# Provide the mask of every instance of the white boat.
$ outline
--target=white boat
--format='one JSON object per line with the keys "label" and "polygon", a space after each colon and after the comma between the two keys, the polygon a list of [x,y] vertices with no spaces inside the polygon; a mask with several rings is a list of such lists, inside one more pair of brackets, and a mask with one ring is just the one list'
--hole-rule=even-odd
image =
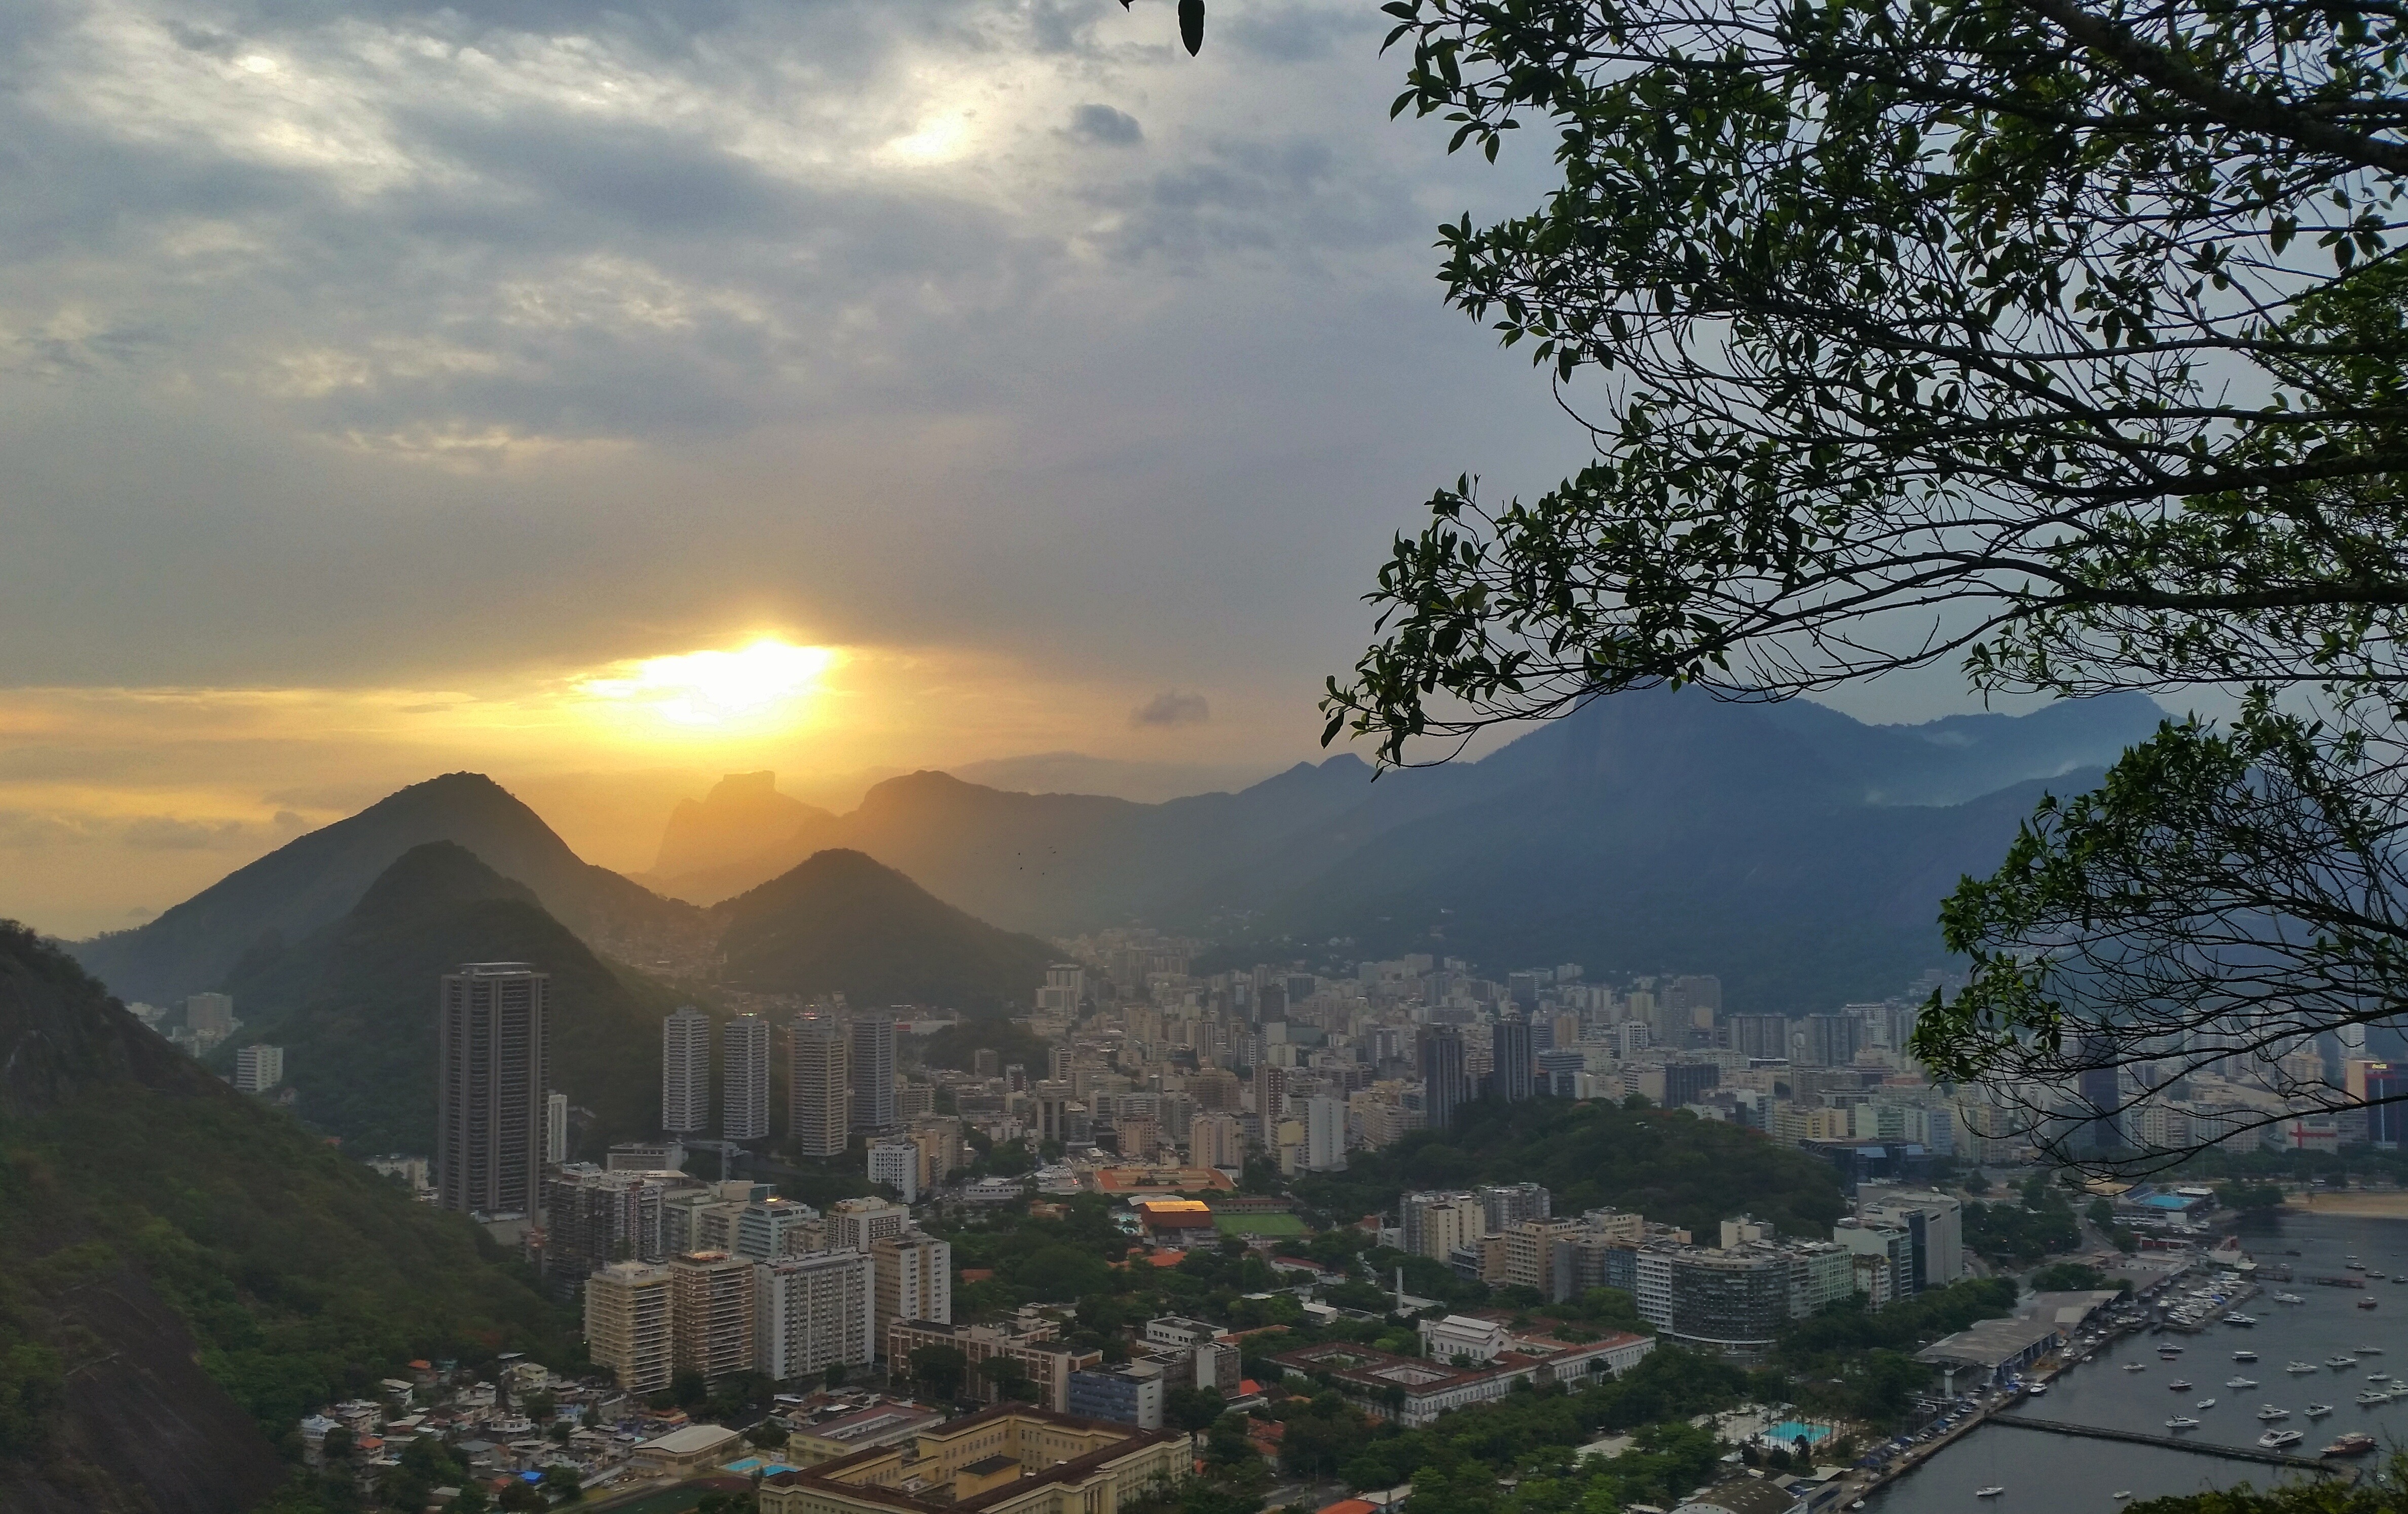
{"label": "white boat", "polygon": [[2136,1363],[2123,1364],[2123,1370],[2129,1372],[2139,1372],[2146,1370],[2144,1364]]}
{"label": "white boat", "polygon": [[2214,1396],[2200,1401],[2195,1405],[2195,1408],[2203,1409],[2212,1408],[2217,1401]]}
{"label": "white boat", "polygon": [[2383,1354],[2383,1350],[2380,1346],[2369,1344],[2362,1344],[2354,1348],[2355,1353],[2361,1355],[2378,1355]]}
{"label": "white boat", "polygon": [[2361,1406],[2371,1406],[2391,1402],[2392,1395],[2386,1392],[2370,1389],[2356,1394],[2356,1402]]}
{"label": "white boat", "polygon": [[2262,1406],[2256,1417],[2262,1421],[2273,1421],[2288,1419],[2289,1411],[2272,1405]]}
{"label": "white boat", "polygon": [[2273,1430],[2261,1435],[2257,1443],[2261,1449],[2279,1450],[2300,1443],[2304,1437],[2300,1432],[2293,1430]]}
{"label": "white boat", "polygon": [[2258,1386],[2258,1381],[2237,1375],[2227,1381],[2226,1387],[2230,1388],[2247,1388]]}
{"label": "white boat", "polygon": [[2231,1357],[2237,1363],[2256,1362],[2258,1358],[2258,1354],[2256,1350],[2247,1349],[2235,1350]]}
{"label": "white boat", "polygon": [[2327,1404],[2312,1404],[2305,1407],[2304,1413],[2311,1419],[2321,1418],[2333,1412],[2333,1406]]}
{"label": "white boat", "polygon": [[2231,1325],[2244,1327],[2253,1326],[2258,1321],[2253,1317],[2243,1313],[2233,1312],[2223,1315],[2223,1322]]}
{"label": "white boat", "polygon": [[2303,1296],[2286,1293],[2277,1293],[2272,1296],[2276,1304],[2288,1305],[2302,1305],[2306,1302]]}
{"label": "white boat", "polygon": [[2172,1430],[2180,1430],[2199,1427],[2201,1421],[2195,1418],[2187,1416],[2175,1416],[2165,1421],[2166,1427]]}
{"label": "white boat", "polygon": [[2049,1390],[2049,1385],[2045,1383],[2034,1383],[2027,1391],[2028,1396],[2043,1396]]}
{"label": "white boat", "polygon": [[2119,1502],[2130,1499],[2133,1495],[2132,1491],[2128,1490],[2122,1490],[2110,1494],[2113,1499]]}
{"label": "white boat", "polygon": [[2003,1485],[1992,1485],[1975,1491],[1975,1497],[1980,1498],[1992,1498],[2002,1494],[2005,1490]]}
{"label": "white boat", "polygon": [[2319,1370],[2315,1364],[2298,1361],[2293,1361],[2286,1364],[2286,1372],[2292,1374],[2312,1374]]}
{"label": "white boat", "polygon": [[2376,1371],[2366,1375],[2365,1380],[2372,1382],[2381,1382],[2394,1380],[2389,1373],[2382,1371]]}
{"label": "white boat", "polygon": [[2358,1364],[2355,1357],[2337,1355],[2327,1359],[2325,1365],[2336,1369],[2354,1367]]}

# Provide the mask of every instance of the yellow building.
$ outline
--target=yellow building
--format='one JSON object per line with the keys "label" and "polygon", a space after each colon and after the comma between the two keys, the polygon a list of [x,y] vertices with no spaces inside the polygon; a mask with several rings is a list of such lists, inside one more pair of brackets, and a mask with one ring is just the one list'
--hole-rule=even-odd
{"label": "yellow building", "polygon": [[922,1432],[910,1444],[871,1448],[803,1470],[781,1473],[763,1480],[758,1489],[760,1514],[1116,1514],[1123,1502],[1186,1477],[1192,1468],[1193,1448],[1188,1435],[1067,1416],[1019,1405],[1005,1405]]}

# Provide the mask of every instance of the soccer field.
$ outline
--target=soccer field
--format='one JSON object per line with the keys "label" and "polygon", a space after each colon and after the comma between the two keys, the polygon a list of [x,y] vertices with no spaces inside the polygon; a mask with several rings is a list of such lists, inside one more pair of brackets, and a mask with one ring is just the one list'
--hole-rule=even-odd
{"label": "soccer field", "polygon": [[1306,1235],[1306,1226],[1300,1218],[1292,1214],[1274,1213],[1256,1215],[1228,1215],[1215,1216],[1216,1227],[1222,1235],[1280,1236]]}

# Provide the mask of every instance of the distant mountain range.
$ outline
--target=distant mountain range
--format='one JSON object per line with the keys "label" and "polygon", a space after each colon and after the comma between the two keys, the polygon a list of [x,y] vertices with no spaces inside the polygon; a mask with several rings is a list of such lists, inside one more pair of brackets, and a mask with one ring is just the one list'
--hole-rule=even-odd
{"label": "distant mountain range", "polygon": [[1870,726],[1812,704],[1752,706],[1663,691],[1607,698],[1475,761],[1380,776],[1351,754],[1296,767],[1248,788],[1150,805],[1096,795],[1011,793],[926,771],[880,782],[843,816],[780,796],[766,775],[741,775],[677,811],[663,836],[661,893],[580,860],[527,807],[481,775],[455,774],[415,786],[247,866],[143,927],[78,945],[78,956],[122,995],[161,999],[243,981],[348,914],[402,853],[433,840],[462,846],[590,946],[640,962],[645,940],[719,941],[731,981],[983,1008],[1026,1000],[1049,947],[1004,933],[1054,937],[1140,921],[1216,940],[1231,960],[1350,959],[1420,950],[1464,957],[1487,971],[1575,960],[1596,970],[1718,972],[1731,1007],[1795,1011],[1889,990],[1939,959],[1935,907],[1959,876],[1991,868],[2043,787],[2076,788],[2162,717],[2138,694],[2053,705],[2027,717],[1956,717],[1917,726]]}
{"label": "distant mountain range", "polygon": [[1735,1007],[1794,1009],[1888,990],[1938,960],[1937,903],[1961,874],[1990,869],[2043,786],[2077,787],[2164,717],[2140,694],[2055,704],[2028,716],[1959,716],[1914,726],[1872,726],[1803,701],[1758,707],[1657,690],[1602,700],[1477,761],[1380,776],[1351,754],[1296,767],[1236,793],[1201,794],[1151,806],[1093,795],[1008,793],[927,771],[877,784],[853,812],[771,819],[752,787],[713,793],[695,812],[727,811],[714,859],[653,885],[706,904],[753,886],[818,850],[847,847],[897,868],[946,901],[1003,926],[1052,936],[1139,921],[1218,939],[1239,959],[1427,951],[1462,956],[1490,970],[1572,960],[1601,969],[1719,971]]}

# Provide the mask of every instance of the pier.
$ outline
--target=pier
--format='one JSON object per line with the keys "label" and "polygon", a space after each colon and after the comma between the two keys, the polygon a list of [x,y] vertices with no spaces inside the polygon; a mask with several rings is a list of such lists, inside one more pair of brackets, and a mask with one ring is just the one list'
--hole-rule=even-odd
{"label": "pier", "polygon": [[2037,1419],[2023,1415],[1995,1414],[1987,1417],[1986,1423],[2042,1432],[2147,1445],[2195,1453],[2324,1474],[2340,1474],[2348,1470],[2317,1457],[2306,1457],[2248,1446],[2233,1446],[2178,1436]]}

